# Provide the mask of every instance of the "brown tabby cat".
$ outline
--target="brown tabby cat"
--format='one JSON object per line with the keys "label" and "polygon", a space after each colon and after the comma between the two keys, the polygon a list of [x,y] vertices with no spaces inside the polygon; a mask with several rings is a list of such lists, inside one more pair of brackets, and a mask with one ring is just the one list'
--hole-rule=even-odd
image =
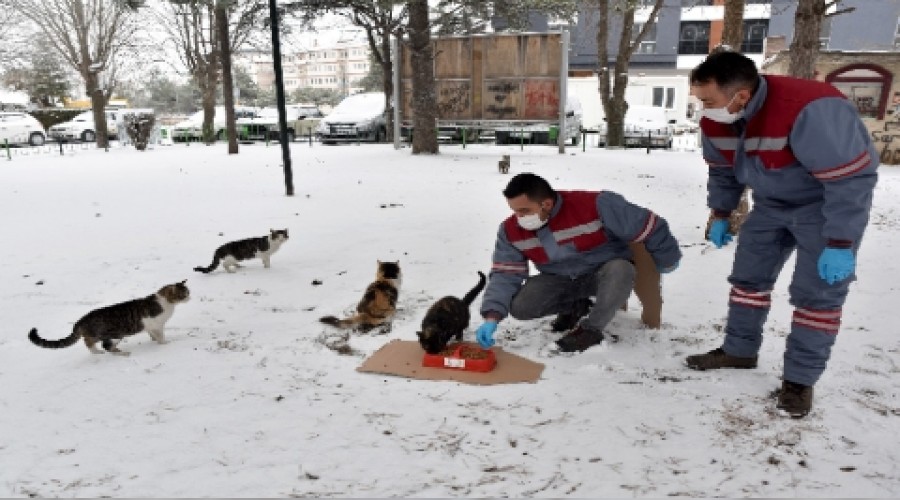
{"label": "brown tabby cat", "polygon": [[442,297],[430,307],[422,321],[422,330],[417,333],[420,343],[425,351],[431,354],[437,354],[444,350],[451,338],[461,341],[464,329],[468,326],[470,318],[469,308],[473,301],[484,288],[486,283],[486,276],[479,271],[480,281],[461,299],[451,296]]}
{"label": "brown tabby cat", "polygon": [[327,316],[320,318],[320,322],[340,328],[347,328],[354,327],[363,332],[366,332],[379,325],[384,332],[390,331],[392,319],[396,311],[396,307],[401,281],[401,274],[399,262],[383,262],[379,260],[375,281],[368,285],[363,297],[357,305],[357,314],[348,318],[340,319],[334,316]]}
{"label": "brown tabby cat", "polygon": [[146,330],[155,341],[161,344],[166,343],[164,332],[165,323],[173,315],[175,304],[189,301],[189,291],[185,284],[187,280],[162,287],[156,294],[94,310],[90,312],[75,323],[72,334],[65,338],[57,340],[47,340],[40,337],[35,327],[30,331],[28,336],[32,343],[40,347],[54,349],[69,347],[82,338],[90,351],[96,354],[104,353],[94,346],[99,342],[105,350],[114,354],[129,355],[130,353],[119,350],[116,346],[124,337],[136,334]]}
{"label": "brown tabby cat", "polygon": [[195,272],[209,273],[216,269],[221,261],[224,269],[231,274],[239,266],[238,261],[259,257],[262,259],[265,268],[270,268],[270,256],[279,249],[282,244],[288,239],[288,229],[281,230],[271,230],[268,236],[240,240],[227,243],[221,246],[215,251],[212,263],[207,267],[194,267]]}

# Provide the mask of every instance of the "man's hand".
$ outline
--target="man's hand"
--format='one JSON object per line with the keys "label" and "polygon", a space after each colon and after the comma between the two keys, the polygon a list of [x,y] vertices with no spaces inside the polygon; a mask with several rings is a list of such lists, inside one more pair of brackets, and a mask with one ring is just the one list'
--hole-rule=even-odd
{"label": "man's hand", "polygon": [[729,228],[729,224],[728,220],[719,218],[714,220],[710,226],[708,239],[718,248],[728,244],[734,236],[728,232]]}
{"label": "man's hand", "polygon": [[493,337],[498,325],[497,321],[491,320],[487,320],[476,330],[476,339],[483,349],[487,349],[494,345],[495,342]]}
{"label": "man's hand", "polygon": [[826,247],[822,252],[818,260],[817,266],[820,277],[830,285],[843,280],[850,276],[854,272],[855,266],[855,258],[851,249]]}

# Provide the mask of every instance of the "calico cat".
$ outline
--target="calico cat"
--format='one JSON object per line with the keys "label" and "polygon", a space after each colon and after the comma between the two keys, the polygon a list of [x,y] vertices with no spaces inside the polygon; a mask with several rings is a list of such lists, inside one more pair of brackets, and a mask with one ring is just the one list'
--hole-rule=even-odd
{"label": "calico cat", "polygon": [[486,276],[479,271],[479,282],[461,299],[451,296],[442,297],[430,307],[422,321],[422,329],[417,333],[420,343],[425,351],[430,354],[437,354],[444,350],[451,338],[461,341],[464,328],[468,326],[470,318],[469,308],[473,301],[484,288],[486,284]]}
{"label": "calico cat", "polygon": [[383,262],[379,260],[377,268],[376,278],[367,288],[356,309],[358,313],[348,318],[340,319],[334,316],[326,316],[319,319],[322,323],[340,328],[356,327],[359,331],[366,332],[377,326],[381,326],[384,332],[390,331],[392,319],[396,311],[396,307],[401,281],[401,274],[399,262]]}
{"label": "calico cat", "polygon": [[35,327],[28,334],[30,341],[40,347],[54,349],[69,347],[82,338],[90,351],[96,354],[104,353],[94,345],[99,342],[105,350],[118,355],[129,355],[130,353],[119,350],[116,346],[124,337],[136,334],[146,330],[155,341],[161,344],[166,343],[164,332],[165,323],[173,314],[175,305],[190,300],[189,291],[185,284],[186,280],[181,282],[165,286],[153,295],[116,304],[91,311],[75,323],[72,334],[65,338],[57,340],[47,340],[40,337]]}
{"label": "calico cat", "polygon": [[227,243],[221,246],[215,251],[212,263],[207,267],[194,267],[195,272],[209,273],[216,269],[221,262],[227,272],[233,273],[235,268],[239,267],[238,261],[246,260],[257,257],[261,258],[265,268],[270,268],[270,256],[279,249],[282,244],[288,239],[288,230],[271,230],[268,236],[240,240]]}

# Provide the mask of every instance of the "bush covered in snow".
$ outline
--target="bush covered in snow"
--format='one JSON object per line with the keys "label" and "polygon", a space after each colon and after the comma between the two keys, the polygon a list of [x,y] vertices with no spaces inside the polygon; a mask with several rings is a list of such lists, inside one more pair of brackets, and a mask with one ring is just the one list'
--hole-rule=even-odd
{"label": "bush covered in snow", "polygon": [[155,116],[152,112],[142,111],[143,112],[127,113],[124,117],[124,124],[125,130],[130,140],[134,145],[137,150],[142,151],[146,149],[155,124]]}

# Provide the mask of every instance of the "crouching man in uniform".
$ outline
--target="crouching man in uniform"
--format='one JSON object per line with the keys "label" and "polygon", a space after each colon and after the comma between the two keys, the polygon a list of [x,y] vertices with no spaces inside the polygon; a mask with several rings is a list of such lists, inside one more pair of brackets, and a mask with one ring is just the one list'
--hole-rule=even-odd
{"label": "crouching man in uniform", "polygon": [[[561,352],[579,352],[602,342],[604,329],[629,296],[634,284],[635,273],[629,242],[643,243],[652,257],[659,271],[665,273],[676,269],[681,258],[681,251],[665,220],[649,210],[630,203],[618,194],[608,191],[554,191],[546,180],[534,174],[524,173],[512,178],[503,193],[513,214],[500,225],[493,255],[493,264],[480,312],[485,321],[476,332],[477,341],[485,348],[494,344],[494,334],[500,321],[508,315],[520,320],[530,320],[554,314],[558,315],[552,325],[553,331],[568,332],[555,342]],[[540,274],[529,277],[529,261],[535,265]]]}

